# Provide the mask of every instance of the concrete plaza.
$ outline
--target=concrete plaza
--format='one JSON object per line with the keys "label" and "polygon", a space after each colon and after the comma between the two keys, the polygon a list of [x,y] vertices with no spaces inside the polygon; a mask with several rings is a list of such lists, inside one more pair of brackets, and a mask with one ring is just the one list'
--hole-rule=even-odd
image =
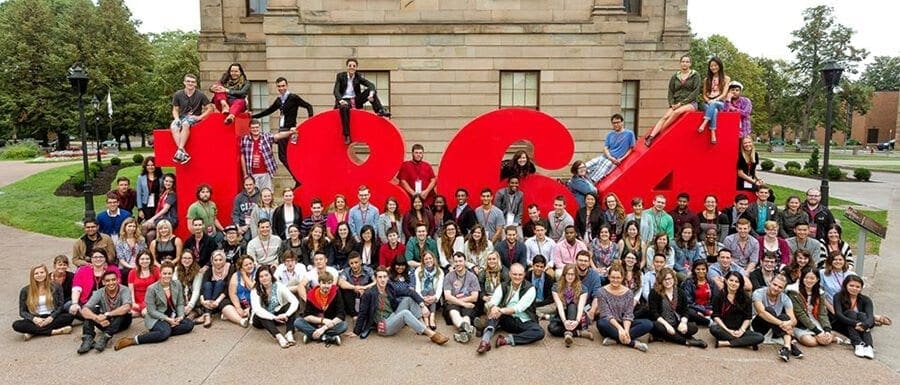
{"label": "concrete plaza", "polygon": [[[804,349],[806,358],[785,363],[777,359],[774,345],[763,345],[757,353],[746,349],[695,349],[659,342],[650,344],[650,352],[644,353],[618,346],[604,347],[597,341],[578,339],[573,347],[566,349],[561,339],[550,337],[530,346],[500,348],[480,357],[475,354],[476,343],[436,346],[407,329],[391,338],[373,336],[366,340],[344,338],[343,346],[301,345],[283,350],[263,330],[244,329],[217,319],[211,329],[195,328],[192,333],[152,346],[136,346],[116,353],[111,347],[104,353],[91,352],[81,357],[75,353],[81,338],[80,326],[68,336],[36,338],[26,342],[8,326],[18,317],[17,301],[19,289],[27,283],[28,267],[40,263],[50,264],[53,255],[70,253],[72,240],[50,237],[0,225],[0,246],[4,279],[0,283],[0,322],[6,329],[0,336],[0,369],[7,373],[1,382],[8,384],[136,383],[149,384],[314,383],[462,383],[591,382],[648,383],[652,381],[705,382],[726,384],[767,383],[900,383],[900,325],[875,330],[876,361],[855,358],[849,346],[834,346]],[[869,257],[866,264],[867,292],[875,298],[876,310],[900,321],[900,299],[895,286],[900,279],[900,227],[892,226],[882,247],[883,255]],[[0,169],[0,187],[50,166],[27,165],[20,162],[2,162]],[[888,204],[890,224],[900,223],[900,184],[890,182]],[[846,195],[836,187],[834,195],[854,201],[871,192],[856,187],[857,194]],[[783,184],[805,190],[811,182],[805,180],[788,180]],[[145,331],[141,321],[136,320],[126,334],[133,335]],[[453,331],[439,321],[439,331],[449,335]],[[711,344],[712,339],[704,329],[698,335]]]}

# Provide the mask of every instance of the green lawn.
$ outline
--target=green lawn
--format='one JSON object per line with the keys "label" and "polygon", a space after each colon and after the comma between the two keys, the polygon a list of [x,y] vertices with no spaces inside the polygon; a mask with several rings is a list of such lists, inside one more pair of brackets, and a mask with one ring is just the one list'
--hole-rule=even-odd
{"label": "green lawn", "polygon": [[[75,172],[82,169],[82,164],[74,164],[52,169],[36,174],[0,189],[0,223],[25,230],[54,236],[74,238],[83,233],[78,222],[83,216],[84,197],[59,197],[52,194],[59,185]],[[140,170],[140,166],[131,166],[120,170],[118,174],[128,176],[134,183]],[[94,199],[95,212],[105,209],[105,199],[102,192],[95,192]]]}
{"label": "green lawn", "polygon": [[[831,153],[829,156],[830,159],[839,160],[867,160],[890,161],[900,163],[900,157],[887,156],[883,153],[876,152],[875,154],[869,154],[853,156],[854,155],[839,154]],[[798,152],[775,152],[759,151],[760,157],[763,158],[787,159],[796,160],[801,159],[808,160],[811,154],[810,152],[796,153]],[[821,161],[824,155],[820,150],[819,156]]]}

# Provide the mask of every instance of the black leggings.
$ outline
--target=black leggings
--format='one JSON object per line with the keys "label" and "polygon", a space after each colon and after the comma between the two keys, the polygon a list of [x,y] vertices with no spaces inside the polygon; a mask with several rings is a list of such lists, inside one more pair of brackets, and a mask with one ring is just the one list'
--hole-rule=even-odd
{"label": "black leggings", "polygon": [[[752,329],[760,334],[765,335],[770,329],[772,332],[772,338],[780,338],[785,336],[785,332],[779,327],[770,323],[761,317],[762,316],[757,315],[753,320],[751,324]],[[788,321],[791,319],[785,314],[780,314],[777,318],[783,321]],[[770,314],[774,314],[774,311],[770,311]]]}
{"label": "black leggings", "polygon": [[25,319],[14,321],[12,326],[15,331],[21,333],[26,333],[34,335],[40,335],[47,336],[51,335],[53,330],[61,328],[66,326],[70,326],[74,318],[71,314],[63,312],[57,315],[51,322],[51,323],[43,327],[38,327],[35,323],[30,320],[25,320]]}
{"label": "black leggings", "polygon": [[710,334],[719,341],[727,341],[731,347],[742,347],[762,344],[764,340],[764,336],[757,332],[751,330],[747,330],[739,337],[735,337],[730,333],[723,329],[717,323],[709,327]]}
{"label": "black leggings", "polygon": [[653,324],[653,328],[651,334],[656,338],[675,343],[683,345],[690,339],[698,332],[698,328],[696,324],[692,322],[687,322],[687,331],[683,334],[677,330],[677,324],[674,328],[675,330],[675,334],[669,334],[666,327],[662,322],[654,321]]}
{"label": "black leggings", "polygon": [[[559,319],[558,316],[552,319],[548,325],[547,329],[549,334],[558,337],[563,337],[566,331],[567,331],[564,324],[564,320]],[[577,311],[578,306],[574,303],[571,303],[565,306],[565,312],[566,320],[573,320],[577,319]],[[580,328],[581,330],[580,324],[577,328],[571,332],[576,333]]]}
{"label": "black leggings", "polygon": [[[835,331],[845,335],[850,339],[852,344],[855,346],[863,343],[868,346],[873,346],[873,340],[871,332],[871,329],[866,329],[865,331],[861,332],[855,329],[855,325],[847,325],[836,319],[831,323]],[[867,314],[850,310],[848,310],[843,313],[848,318],[859,321],[864,324],[874,324],[874,321],[869,320]]]}
{"label": "black leggings", "polygon": [[[263,319],[255,315],[254,314],[252,323],[255,328],[261,329],[265,329],[274,337],[281,333],[278,328],[278,324],[273,320]],[[295,330],[294,322],[296,317],[296,311],[294,314],[290,314],[285,322],[284,326],[286,327],[284,334],[292,332]],[[287,313],[291,305],[287,304],[272,313],[276,316]]]}

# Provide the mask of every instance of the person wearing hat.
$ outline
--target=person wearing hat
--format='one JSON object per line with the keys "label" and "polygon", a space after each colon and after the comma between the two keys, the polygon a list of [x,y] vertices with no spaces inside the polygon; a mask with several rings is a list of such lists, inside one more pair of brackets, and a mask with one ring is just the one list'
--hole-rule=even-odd
{"label": "person wearing hat", "polygon": [[219,244],[217,248],[224,251],[226,258],[226,262],[233,263],[242,255],[246,253],[246,245],[243,238],[240,235],[238,226],[232,224],[227,226],[223,230],[225,236]]}
{"label": "person wearing hat", "polygon": [[741,96],[743,85],[737,81],[731,81],[728,86],[728,96],[726,97],[724,110],[730,112],[738,112],[740,115],[739,138],[743,138],[751,134],[751,126],[750,115],[752,112],[752,103],[747,97]]}

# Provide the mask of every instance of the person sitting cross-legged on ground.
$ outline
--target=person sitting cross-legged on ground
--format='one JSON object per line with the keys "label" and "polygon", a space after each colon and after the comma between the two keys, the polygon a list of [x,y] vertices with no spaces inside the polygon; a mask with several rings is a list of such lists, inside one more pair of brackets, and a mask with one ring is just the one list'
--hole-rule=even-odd
{"label": "person sitting cross-legged on ground", "polygon": [[353,332],[346,336],[351,337],[359,336],[364,339],[368,337],[371,330],[375,326],[379,335],[388,336],[394,335],[405,326],[409,326],[418,334],[425,335],[435,344],[444,345],[449,339],[440,333],[427,328],[420,320],[423,314],[427,316],[429,311],[422,299],[415,291],[407,287],[388,284],[388,271],[384,266],[380,266],[375,270],[376,285],[366,291],[361,300],[359,314]]}
{"label": "person sitting cross-legged on ground", "polygon": [[53,284],[46,266],[42,264],[34,267],[30,271],[29,284],[20,290],[19,303],[19,311],[22,319],[15,321],[12,326],[15,331],[23,334],[23,339],[28,340],[35,335],[47,336],[71,333],[71,324],[73,320],[73,316],[67,312],[64,306],[66,301],[62,287]]}
{"label": "person sitting cross-legged on ground", "polygon": [[602,344],[607,345],[620,344],[632,347],[646,353],[648,346],[637,339],[650,332],[653,327],[652,322],[646,319],[634,319],[635,296],[630,289],[623,284],[625,270],[620,260],[615,260],[609,268],[608,277],[609,283],[599,289],[594,304],[593,308],[597,310],[597,327],[603,339]]}
{"label": "person sitting cross-legged on ground", "polygon": [[[255,328],[267,330],[283,349],[295,344],[293,333],[295,326],[295,314],[299,306],[299,301],[290,290],[288,286],[275,280],[268,268],[258,268],[256,274],[256,286],[251,293],[252,324]],[[284,325],[286,330],[283,334],[279,329],[279,325]]]}
{"label": "person sitting cross-legged on ground", "polygon": [[148,288],[146,299],[147,307],[144,322],[149,331],[138,336],[121,338],[116,342],[115,349],[117,351],[129,346],[143,344],[163,342],[171,336],[186,334],[192,331],[194,323],[184,312],[184,287],[182,283],[173,279],[175,266],[172,262],[164,262],[160,268],[160,280]]}
{"label": "person sitting cross-legged on ground", "polygon": [[[81,309],[81,315],[84,319],[82,343],[77,351],[80,355],[89,352],[92,348],[102,352],[113,335],[128,328],[132,323],[131,306],[131,294],[128,288],[120,284],[118,272],[114,271],[105,271],[101,277],[102,287],[91,294],[90,298]],[[95,342],[95,328],[101,329],[102,334]]]}
{"label": "person sitting cross-legged on ground", "polygon": [[736,271],[730,271],[724,275],[725,289],[720,291],[714,296],[712,305],[713,309],[712,317],[714,324],[710,326],[709,331],[716,340],[715,347],[725,346],[730,347],[744,347],[751,346],[755,351],[764,340],[763,335],[750,329],[752,317],[752,301],[744,289],[745,285],[743,275]]}
{"label": "person sitting cross-legged on ground", "polygon": [[651,315],[651,319],[655,321],[652,335],[659,340],[663,340],[683,345],[706,348],[707,344],[703,341],[694,337],[698,330],[698,326],[687,318],[688,304],[684,292],[677,287],[677,279],[674,271],[667,267],[661,269],[657,274],[654,286],[649,295],[648,302]]}
{"label": "person sitting cross-legged on ground", "polygon": [[785,285],[785,278],[781,275],[777,275],[768,286],[755,290],[752,295],[755,317],[751,324],[755,331],[763,334],[771,330],[773,339],[782,338],[784,343],[778,354],[783,361],[787,362],[791,355],[801,359],[803,355],[798,346],[797,341],[792,338],[793,328],[797,322],[793,309],[793,305],[790,299],[784,291]]}
{"label": "person sitting cross-legged on ground", "polygon": [[525,280],[525,269],[521,264],[515,263],[510,268],[510,280],[501,284],[495,289],[487,306],[486,313],[487,323],[483,333],[482,340],[477,349],[478,354],[483,354],[491,349],[490,339],[498,327],[512,334],[506,336],[498,335],[495,344],[497,348],[506,345],[512,346],[529,344],[544,339],[544,329],[539,325],[534,305],[535,290],[532,284]]}
{"label": "person sitting cross-legged on ground", "polygon": [[458,251],[452,254],[452,268],[445,276],[443,284],[444,302],[444,319],[459,330],[453,336],[455,341],[462,343],[467,343],[475,332],[472,322],[477,314],[476,304],[479,298],[480,290],[477,276],[471,271],[466,268],[466,257],[464,253]]}
{"label": "person sitting cross-legged on ground", "polygon": [[[341,345],[340,335],[346,331],[348,327],[344,320],[346,316],[343,298],[335,282],[334,278],[329,272],[319,272],[318,277],[318,284],[306,293],[306,305],[302,317],[297,317],[293,325],[303,333],[302,340],[304,344],[313,341],[320,341],[330,344]],[[359,257],[352,259],[358,262]]]}
{"label": "person sitting cross-legged on ground", "polygon": [[557,337],[564,337],[566,347],[572,346],[574,337],[582,337],[593,340],[593,334],[587,329],[589,325],[584,311],[588,296],[587,288],[580,281],[574,264],[567,264],[563,269],[559,280],[553,285],[552,294],[557,310],[557,315],[550,322],[547,329],[550,334]]}

